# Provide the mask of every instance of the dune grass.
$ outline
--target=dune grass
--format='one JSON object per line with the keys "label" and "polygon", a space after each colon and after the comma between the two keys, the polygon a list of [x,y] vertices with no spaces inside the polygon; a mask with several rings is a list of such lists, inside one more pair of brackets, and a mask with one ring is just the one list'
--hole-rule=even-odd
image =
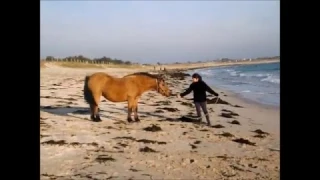
{"label": "dune grass", "polygon": [[141,66],[139,65],[135,65],[117,64],[93,64],[77,62],[55,62],[54,64],[62,67],[73,68],[95,68],[99,69],[108,68],[131,68],[129,69],[136,68],[141,68]]}
{"label": "dune grass", "polygon": [[75,62],[57,62],[53,64],[63,67],[72,68],[103,68],[103,65],[101,64],[90,64]]}
{"label": "dune grass", "polygon": [[137,69],[142,68],[142,66],[140,65],[133,65],[119,64],[108,64],[110,65],[105,65],[106,68],[122,68]]}

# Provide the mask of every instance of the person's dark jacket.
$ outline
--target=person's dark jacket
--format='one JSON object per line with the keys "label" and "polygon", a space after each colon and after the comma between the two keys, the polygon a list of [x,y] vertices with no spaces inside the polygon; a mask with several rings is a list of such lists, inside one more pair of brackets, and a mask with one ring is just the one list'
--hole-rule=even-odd
{"label": "person's dark jacket", "polygon": [[200,81],[192,83],[186,91],[180,94],[181,98],[182,97],[187,95],[193,91],[194,102],[205,102],[207,99],[206,91],[207,91],[212,94],[216,96],[218,96],[218,93],[217,93],[210,88],[204,81]]}

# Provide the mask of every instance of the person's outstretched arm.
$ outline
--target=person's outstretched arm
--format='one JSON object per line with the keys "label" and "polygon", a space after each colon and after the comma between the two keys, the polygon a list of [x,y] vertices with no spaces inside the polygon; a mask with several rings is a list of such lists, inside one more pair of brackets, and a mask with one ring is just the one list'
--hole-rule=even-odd
{"label": "person's outstretched arm", "polygon": [[181,96],[179,97],[183,97],[187,95],[192,92],[193,88],[193,84],[191,84],[187,90],[186,88],[186,91],[182,93],[178,94]]}
{"label": "person's outstretched arm", "polygon": [[216,95],[214,96],[218,96],[220,95],[213,90],[204,82],[204,83],[206,87],[206,91],[207,91],[211,94]]}

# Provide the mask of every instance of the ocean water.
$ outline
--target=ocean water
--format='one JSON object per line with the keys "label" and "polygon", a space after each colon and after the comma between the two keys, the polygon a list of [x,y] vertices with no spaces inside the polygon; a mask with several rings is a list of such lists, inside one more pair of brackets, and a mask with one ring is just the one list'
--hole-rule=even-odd
{"label": "ocean water", "polygon": [[214,86],[220,89],[224,89],[232,92],[244,98],[263,104],[275,106],[279,107],[280,101],[280,62],[275,63],[247,65],[240,65],[199,69],[188,72],[192,74],[196,72],[200,74],[205,82],[210,86]]}

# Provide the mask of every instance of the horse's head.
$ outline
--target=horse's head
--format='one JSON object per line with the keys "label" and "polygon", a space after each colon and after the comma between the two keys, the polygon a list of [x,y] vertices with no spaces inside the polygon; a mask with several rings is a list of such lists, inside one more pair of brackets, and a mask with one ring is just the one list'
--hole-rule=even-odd
{"label": "horse's head", "polygon": [[157,92],[158,92],[164,96],[169,97],[171,95],[171,91],[168,86],[163,77],[158,77],[157,80]]}

